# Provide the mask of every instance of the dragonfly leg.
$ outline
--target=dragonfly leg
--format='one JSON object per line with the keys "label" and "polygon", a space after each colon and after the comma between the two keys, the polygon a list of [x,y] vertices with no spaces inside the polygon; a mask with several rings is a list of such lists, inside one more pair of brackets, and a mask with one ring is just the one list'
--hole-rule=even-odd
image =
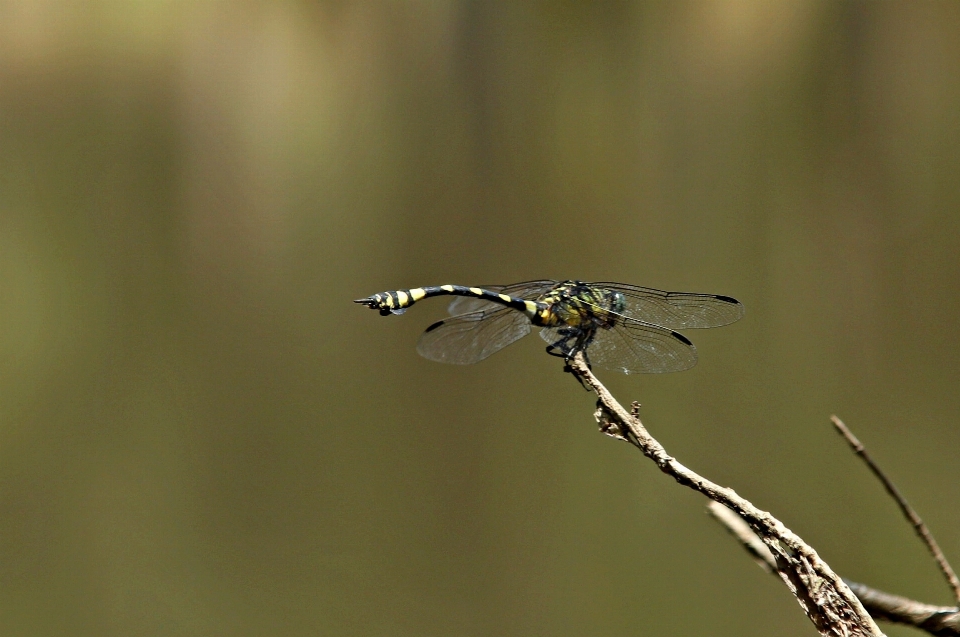
{"label": "dragonfly leg", "polygon": [[568,327],[556,331],[562,338],[547,346],[546,350],[549,355],[560,357],[565,359],[569,359],[575,351],[576,344],[570,345],[566,343],[577,336],[577,330]]}
{"label": "dragonfly leg", "polygon": [[[569,327],[558,330],[559,339],[547,346],[546,351],[549,355],[563,358],[565,363],[563,372],[574,373],[569,363],[570,360],[577,350],[577,344],[581,337],[580,330]],[[590,391],[590,389],[583,381],[580,377],[574,374],[575,377],[585,390]],[[572,344],[569,342],[576,340]]]}
{"label": "dragonfly leg", "polygon": [[584,331],[579,329],[576,335],[577,339],[575,345],[567,352],[567,360],[571,359],[577,352],[581,352],[588,368],[592,370],[592,365],[590,361],[587,348],[591,344],[596,333],[595,330]]}
{"label": "dragonfly leg", "polygon": [[[580,351],[588,369],[593,369],[587,353],[587,347],[592,341],[595,330],[586,331],[573,327],[557,331],[563,338],[547,348],[548,353],[557,356],[562,356],[565,361],[564,372],[573,373],[570,361]],[[585,391],[592,391],[579,375],[573,374]],[[565,344],[571,340],[575,341],[571,344]]]}

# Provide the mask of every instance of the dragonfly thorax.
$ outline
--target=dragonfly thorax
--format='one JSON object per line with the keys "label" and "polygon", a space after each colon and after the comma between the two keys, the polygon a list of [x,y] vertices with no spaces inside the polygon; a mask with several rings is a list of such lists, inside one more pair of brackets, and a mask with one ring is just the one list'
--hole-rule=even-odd
{"label": "dragonfly thorax", "polygon": [[623,294],[618,291],[585,284],[579,281],[568,281],[557,286],[536,300],[546,308],[539,314],[539,325],[545,327],[557,327],[566,326],[589,330],[600,328],[608,329],[613,326],[616,316],[622,313],[626,306],[626,300]]}

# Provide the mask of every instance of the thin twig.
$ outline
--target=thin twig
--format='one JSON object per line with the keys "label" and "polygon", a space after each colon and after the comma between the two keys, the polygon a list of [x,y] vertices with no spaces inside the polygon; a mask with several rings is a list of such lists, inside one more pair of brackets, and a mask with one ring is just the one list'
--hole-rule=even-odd
{"label": "thin twig", "polygon": [[[875,589],[866,585],[844,579],[845,584],[851,589],[874,619],[909,625],[939,637],[960,637],[960,609],[949,607],[935,606]],[[737,514],[719,503],[712,501],[707,506],[708,512],[729,531],[754,558],[764,571],[769,573],[776,572],[776,560],[763,542]]]}
{"label": "thin twig", "polygon": [[952,590],[956,602],[960,607],[960,581],[928,528],[917,513],[908,503],[893,483],[873,460],[863,445],[837,416],[833,415],[831,420],[838,431],[845,439],[857,455],[861,457],[873,473],[881,482],[886,490],[897,503],[905,516],[911,524],[932,555]]}
{"label": "thin twig", "polygon": [[938,637],[960,637],[960,609],[930,605],[900,596],[888,593],[848,580],[844,580],[874,618],[915,627]]}
{"label": "thin twig", "polygon": [[707,506],[708,513],[724,526],[754,558],[757,564],[766,572],[772,574],[777,573],[777,567],[776,560],[773,554],[760,538],[741,517],[725,506],[715,501],[710,501]]}
{"label": "thin twig", "polygon": [[579,352],[569,363],[569,370],[586,386],[598,395],[597,417],[602,431],[628,441],[657,464],[658,468],[681,484],[697,491],[730,509],[743,519],[760,538],[773,555],[778,573],[818,631],[825,637],[879,637],[883,634],[856,596],[842,580],[819,556],[816,551],[769,513],[761,510],[732,490],[713,483],[679,463],[646,430],[639,419],[622,407],[591,372]]}

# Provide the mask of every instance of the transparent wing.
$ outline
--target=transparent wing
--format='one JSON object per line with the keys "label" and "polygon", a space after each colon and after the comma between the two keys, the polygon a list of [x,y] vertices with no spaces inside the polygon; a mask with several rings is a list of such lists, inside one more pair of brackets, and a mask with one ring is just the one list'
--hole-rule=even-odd
{"label": "transparent wing", "polygon": [[[682,335],[669,329],[623,317],[611,329],[599,328],[585,348],[590,363],[600,367],[628,374],[635,373],[661,373],[682,371],[693,367],[697,361],[696,349],[691,342]],[[568,353],[575,339],[564,333],[564,328],[543,328],[540,336],[551,345],[563,340],[559,350]]]}
{"label": "transparent wing", "polygon": [[[494,292],[506,294],[513,297],[531,300],[536,298],[557,284],[557,281],[549,280],[536,280],[507,285],[484,285],[478,287]],[[452,316],[481,311],[488,311],[503,307],[493,302],[471,297],[462,297],[458,296],[448,305],[448,313]]]}
{"label": "transparent wing", "polygon": [[443,363],[466,365],[478,362],[528,334],[531,329],[531,322],[522,312],[493,304],[497,309],[487,312],[474,312],[445,319],[431,325],[420,337],[417,347],[418,353],[427,359]]}
{"label": "transparent wing", "polygon": [[589,285],[616,290],[624,294],[627,304],[622,314],[642,322],[654,324],[673,329],[709,328],[730,324],[740,319],[744,313],[743,305],[731,297],[719,295],[679,292],[668,292],[655,289],[612,282],[589,283]]}

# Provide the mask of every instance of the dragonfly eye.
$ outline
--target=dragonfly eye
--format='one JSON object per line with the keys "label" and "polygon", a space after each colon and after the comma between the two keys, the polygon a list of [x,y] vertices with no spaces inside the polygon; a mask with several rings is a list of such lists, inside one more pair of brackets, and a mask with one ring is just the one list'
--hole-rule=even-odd
{"label": "dragonfly eye", "polygon": [[623,313],[626,308],[626,301],[625,297],[622,293],[618,291],[614,291],[612,295],[611,303],[611,307],[610,309],[614,312],[619,314]]}

